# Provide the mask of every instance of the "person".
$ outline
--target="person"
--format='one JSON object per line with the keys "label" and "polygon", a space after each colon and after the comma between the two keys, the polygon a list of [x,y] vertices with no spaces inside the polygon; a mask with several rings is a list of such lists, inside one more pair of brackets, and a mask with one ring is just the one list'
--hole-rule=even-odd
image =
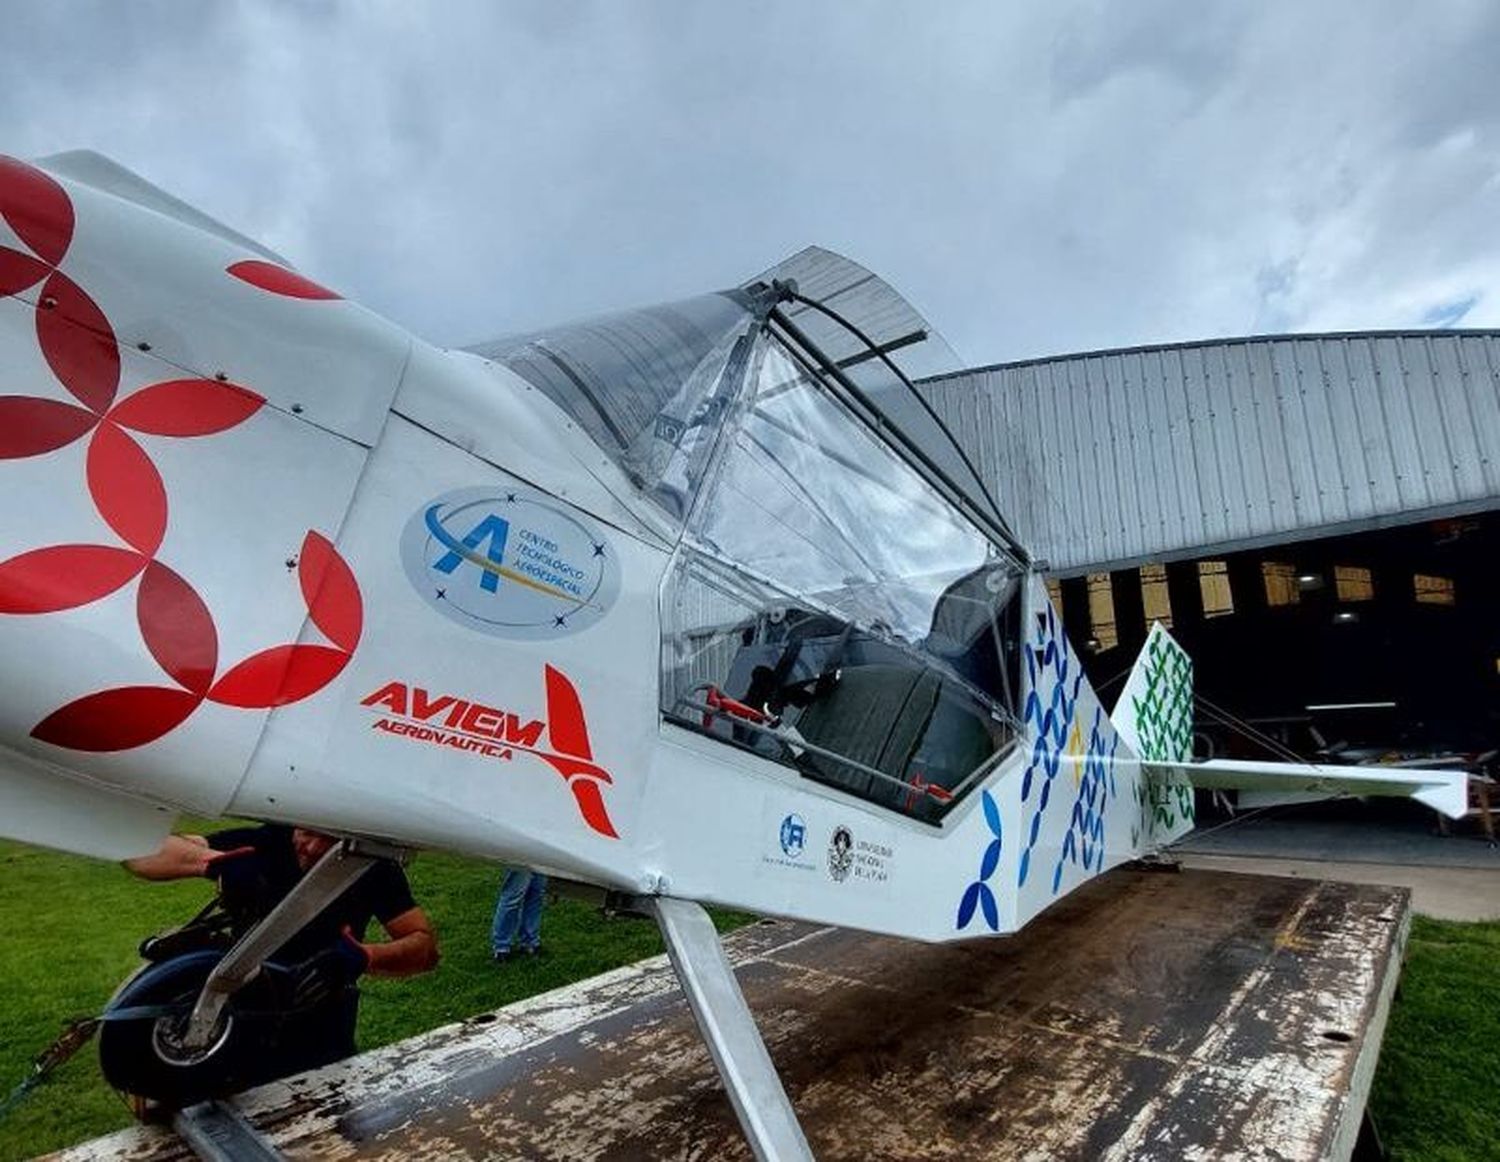
{"label": "person", "polygon": [[[364,974],[404,978],[435,968],[439,957],[437,939],[427,915],[415,902],[403,870],[394,861],[379,859],[276,952],[269,961],[283,968],[292,985],[291,1007],[297,1014],[285,1022],[278,1044],[274,1076],[284,1076],[342,1059],[354,1053],[359,992],[354,982]],[[209,835],[170,835],[154,854],[125,861],[125,868],[142,879],[157,881],[201,876],[218,880],[221,900],[234,919],[236,937],[272,910],[337,841],[334,837],[307,829],[268,824],[220,831]],[[370,919],[378,920],[388,939],[366,942]]]}
{"label": "person", "polygon": [[524,869],[509,869],[504,877],[493,917],[491,939],[493,960],[498,964],[509,960],[514,948],[531,957],[540,954],[540,921],[547,879],[544,875]]}

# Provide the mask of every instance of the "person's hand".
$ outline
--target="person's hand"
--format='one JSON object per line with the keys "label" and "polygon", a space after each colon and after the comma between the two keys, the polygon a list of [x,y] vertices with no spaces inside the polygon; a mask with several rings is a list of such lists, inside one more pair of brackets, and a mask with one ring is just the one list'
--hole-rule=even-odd
{"label": "person's hand", "polygon": [[205,854],[203,860],[204,866],[201,874],[206,878],[217,879],[235,870],[224,865],[230,861],[234,861],[255,853],[256,847],[246,845],[225,851],[209,850]]}
{"label": "person's hand", "polygon": [[293,1003],[295,1007],[311,1007],[324,1003],[350,985],[369,968],[369,953],[365,946],[355,939],[350,928],[346,925],[340,936],[333,944],[292,967],[293,987]]}

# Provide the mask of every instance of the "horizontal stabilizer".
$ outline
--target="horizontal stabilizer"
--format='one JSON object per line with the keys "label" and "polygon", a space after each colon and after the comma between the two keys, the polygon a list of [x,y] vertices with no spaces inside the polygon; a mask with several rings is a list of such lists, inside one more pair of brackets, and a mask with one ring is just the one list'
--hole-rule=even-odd
{"label": "horizontal stabilizer", "polygon": [[1356,795],[1409,796],[1451,818],[1460,818],[1467,810],[1467,776],[1465,772],[1404,767],[1315,765],[1311,764],[1244,761],[1229,759],[1190,763],[1182,768],[1196,788],[1318,793],[1322,795]]}

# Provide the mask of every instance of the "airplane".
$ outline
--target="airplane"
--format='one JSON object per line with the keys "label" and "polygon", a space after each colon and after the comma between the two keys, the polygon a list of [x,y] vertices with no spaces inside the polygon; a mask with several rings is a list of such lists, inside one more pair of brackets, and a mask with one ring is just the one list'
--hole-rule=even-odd
{"label": "airplane", "polygon": [[760,1157],[810,1156],[702,904],[939,942],[1011,933],[1108,868],[1171,844],[1194,825],[1194,787],[1410,795],[1452,816],[1465,806],[1458,772],[1192,760],[1193,665],[1163,626],[1154,626],[1112,712],[1093,691],[1035,561],[1011,529],[977,465],[915,391],[908,372],[941,343],[905,300],[858,264],[814,248],[733,289],[458,350],[430,345],[298,272],[284,259],[97,154],[0,161],[0,835],[97,857],[123,859],[154,851],[180,813],[299,823],[343,838],[279,909],[193,977],[186,1004],[115,1013],[159,1032],[140,1043],[174,1067],[212,1069],[241,990],[302,922],[381,854],[436,848],[522,865],[608,892],[656,918],[744,1129]]}

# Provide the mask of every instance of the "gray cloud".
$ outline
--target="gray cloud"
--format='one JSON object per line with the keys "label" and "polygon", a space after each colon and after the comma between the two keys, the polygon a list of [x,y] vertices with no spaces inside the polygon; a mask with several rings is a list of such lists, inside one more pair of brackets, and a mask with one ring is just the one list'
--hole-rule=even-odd
{"label": "gray cloud", "polygon": [[26,155],[93,147],[294,259],[303,269],[438,342],[467,342],[597,311],[731,284],[812,241],[849,253],[907,293],[971,364],[1103,346],[1271,330],[1431,325],[1431,320],[1500,326],[1500,262],[1492,227],[1500,207],[1500,10],[1482,0],[1443,0],[1418,7],[1350,0],[1314,6],[1284,2],[1213,9],[1182,3],[1070,3],[1036,11],[991,3],[725,6],[651,0],[630,4],[564,4],[74,4],[12,6],[0,50],[0,150]]}

